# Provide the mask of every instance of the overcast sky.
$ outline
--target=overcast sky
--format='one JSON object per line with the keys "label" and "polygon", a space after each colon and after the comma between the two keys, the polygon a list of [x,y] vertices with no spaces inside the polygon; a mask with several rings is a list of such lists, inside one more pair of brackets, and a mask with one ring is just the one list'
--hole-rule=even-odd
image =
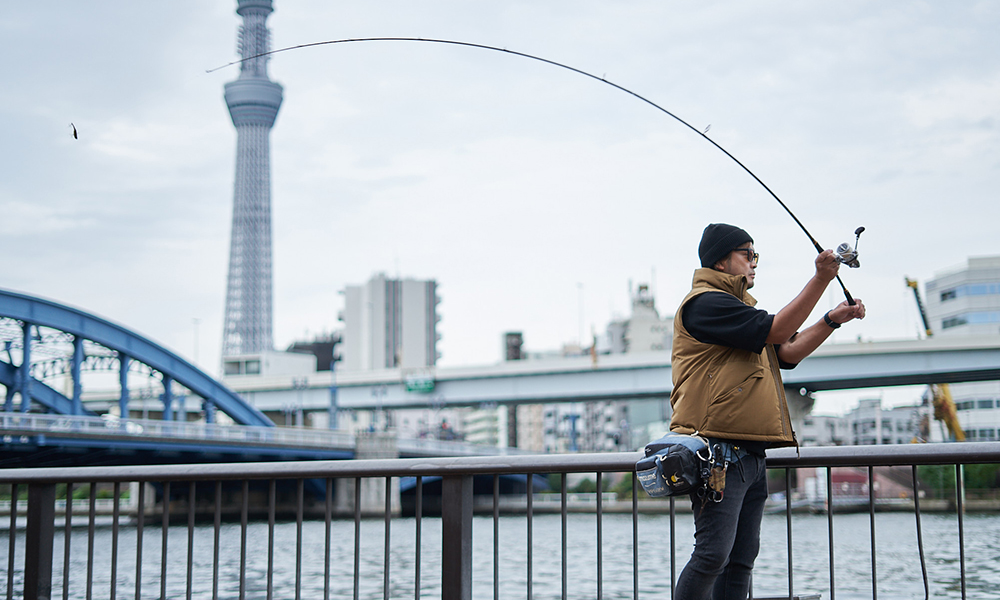
{"label": "overcast sky", "polygon": [[[761,255],[754,295],[774,313],[799,291],[812,272],[815,250],[773,199],[731,160],[687,128],[633,97],[579,74],[499,52],[424,43],[392,42],[326,46],[277,54],[269,63],[270,78],[284,86],[284,102],[271,136],[274,267],[274,338],[279,349],[300,338],[337,329],[343,286],[362,283],[377,272],[439,281],[442,366],[500,361],[503,331],[520,330],[529,350],[555,349],[629,312],[629,284],[651,283],[661,314],[671,314],[691,283],[701,231],[708,222],[731,222],[749,230]],[[277,0],[269,22],[274,48],[333,39],[381,36],[440,38],[497,46],[565,63],[631,89],[692,123],[742,161],[784,200],[823,245],[834,248],[863,224],[860,270],[841,271],[846,284],[868,307],[869,318],[839,330],[833,341],[916,338],[922,326],[904,275],[923,281],[974,256],[999,254],[997,191],[1000,185],[1000,4],[994,2],[701,2],[552,0],[340,2]],[[218,374],[237,137],[223,100],[223,84],[236,78],[237,67],[205,73],[236,58],[235,0],[60,2],[9,3],[0,19],[0,50],[5,58],[0,95],[0,286],[77,306],[139,331]],[[833,286],[813,318],[843,299]]]}

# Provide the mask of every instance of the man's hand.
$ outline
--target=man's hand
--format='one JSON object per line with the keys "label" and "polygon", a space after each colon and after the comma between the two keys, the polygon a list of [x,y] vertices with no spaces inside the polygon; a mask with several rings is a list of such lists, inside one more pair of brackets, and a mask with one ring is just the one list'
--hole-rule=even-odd
{"label": "man's hand", "polygon": [[834,279],[837,275],[839,270],[840,262],[835,256],[832,250],[828,249],[820,253],[815,260],[816,272],[816,277],[822,281],[828,283]]}
{"label": "man's hand", "polygon": [[[833,333],[834,329],[827,324],[824,319],[820,319],[818,322],[797,334],[786,343],[782,344],[778,350],[778,357],[787,363],[796,364],[812,353],[815,349]],[[865,308],[863,302],[859,299],[855,299],[856,304],[852,306],[845,301],[841,303],[829,312],[830,320],[836,323],[844,323],[856,319],[863,319],[865,315]]]}
{"label": "man's hand", "polygon": [[852,306],[845,301],[841,303],[829,312],[829,316],[832,321],[842,324],[855,319],[864,319],[866,311],[864,305],[860,298],[855,298],[856,304]]}

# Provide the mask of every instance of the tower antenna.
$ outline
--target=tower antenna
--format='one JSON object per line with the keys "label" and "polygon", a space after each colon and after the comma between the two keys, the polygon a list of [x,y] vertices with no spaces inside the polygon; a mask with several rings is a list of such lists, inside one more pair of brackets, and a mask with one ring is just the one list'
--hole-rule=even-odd
{"label": "tower antenna", "polygon": [[282,101],[282,87],[268,78],[266,66],[270,50],[266,19],[273,10],[271,0],[239,0],[236,13],[244,20],[239,32],[240,73],[238,79],[225,85],[225,100],[237,133],[237,156],[234,183],[232,223],[222,350],[223,357],[267,351],[273,349],[272,330],[272,278],[271,207],[269,135]]}

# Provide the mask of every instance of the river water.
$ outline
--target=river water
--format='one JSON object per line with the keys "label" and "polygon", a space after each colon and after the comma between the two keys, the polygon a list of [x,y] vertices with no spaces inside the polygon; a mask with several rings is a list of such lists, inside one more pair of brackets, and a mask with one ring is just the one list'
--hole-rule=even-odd
{"label": "river water", "polygon": [[[916,599],[924,596],[913,514],[879,513],[876,522],[878,599]],[[872,598],[872,571],[868,514],[838,515],[834,519],[836,599]],[[965,548],[968,598],[1000,598],[1000,516],[970,514],[965,517]],[[953,514],[925,514],[922,523],[931,598],[961,598],[957,517]],[[795,594],[818,593],[830,599],[826,516],[795,515],[792,526],[794,586]],[[669,515],[640,515],[638,525],[640,548],[639,598],[670,598]],[[603,598],[624,600],[633,598],[631,515],[610,514],[603,517]],[[561,598],[561,521],[559,515],[536,515],[533,520],[532,598]],[[596,598],[596,516],[575,514],[568,516],[568,598]],[[754,573],[754,590],[757,597],[788,594],[785,516],[767,514],[762,525],[762,548]],[[526,517],[501,517],[500,528],[500,598],[527,598]],[[403,518],[391,522],[390,598],[414,598],[414,554],[415,520]],[[361,530],[360,598],[383,598],[383,520],[363,520]],[[354,521],[332,522],[331,598],[353,598]],[[487,600],[493,597],[493,523],[490,517],[475,517],[473,528],[473,598]],[[295,522],[275,525],[273,598],[295,598],[296,530]],[[323,522],[304,522],[301,598],[322,598],[325,527]],[[426,518],[422,522],[420,597],[440,598],[441,542],[439,519]],[[246,598],[267,598],[267,523],[250,523],[248,530]],[[194,528],[192,599],[212,598],[214,532],[211,524]],[[238,523],[222,526],[219,594],[220,598],[238,598],[241,535]],[[168,534],[167,598],[186,598],[187,527],[171,527]],[[141,598],[160,597],[161,529],[147,526],[144,533]],[[135,599],[135,527],[120,529],[116,597]],[[111,527],[99,527],[94,535],[95,559],[92,591],[94,598],[110,598]],[[86,598],[88,535],[84,527],[71,535],[70,598]],[[693,528],[690,513],[676,516],[677,569],[682,568],[691,549]],[[57,533],[54,551],[53,599],[62,597],[63,537]],[[0,594],[6,598],[8,536],[0,532]],[[15,565],[15,598],[21,593],[22,564]],[[23,531],[15,542],[23,549]]]}

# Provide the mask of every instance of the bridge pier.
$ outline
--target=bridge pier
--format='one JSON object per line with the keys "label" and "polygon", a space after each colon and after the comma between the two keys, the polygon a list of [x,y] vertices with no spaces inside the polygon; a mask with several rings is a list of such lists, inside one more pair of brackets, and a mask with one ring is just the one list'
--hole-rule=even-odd
{"label": "bridge pier", "polygon": [[799,433],[803,431],[805,417],[811,413],[815,400],[809,393],[802,394],[802,388],[794,386],[785,386],[784,389],[790,417],[791,418],[793,430]]}
{"label": "bridge pier", "polygon": [[[393,459],[399,457],[395,433],[386,432],[360,432],[355,437],[355,459],[361,460],[370,459]],[[385,512],[386,478],[362,478],[360,482],[360,514],[367,516],[382,516]],[[340,479],[336,487],[335,498],[335,512],[339,514],[353,514],[355,507],[355,487],[357,479]],[[401,513],[399,479],[394,477],[391,486],[391,514],[396,517]]]}

